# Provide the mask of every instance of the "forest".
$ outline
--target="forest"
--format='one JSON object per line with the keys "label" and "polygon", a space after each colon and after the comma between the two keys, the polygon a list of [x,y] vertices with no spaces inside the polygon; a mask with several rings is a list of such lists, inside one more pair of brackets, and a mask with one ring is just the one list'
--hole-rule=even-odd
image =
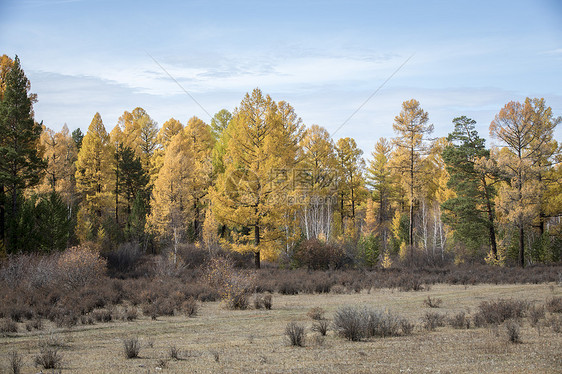
{"label": "forest", "polygon": [[361,268],[470,263],[522,266],[560,262],[562,254],[562,148],[553,135],[562,117],[556,117],[543,98],[533,98],[505,103],[488,127],[493,146],[488,148],[483,134],[476,132],[476,122],[460,113],[452,121],[448,137],[433,137],[430,116],[416,99],[404,101],[392,124],[395,136],[391,139],[380,138],[366,156],[353,138],[332,139],[329,132],[319,124],[305,125],[289,102],[274,99],[257,88],[245,95],[236,109],[218,111],[208,123],[194,116],[185,122],[172,118],[159,126],[142,107],[125,110],[116,124],[106,126],[97,112],[84,134],[79,128],[71,132],[65,124],[58,133],[35,120],[33,104],[40,100],[33,92],[18,57],[0,57],[0,258],[21,253],[50,253],[81,245],[105,255],[134,244],[143,254],[177,254],[177,247],[188,244],[210,252],[221,251],[245,253],[258,269],[264,261],[289,268],[302,267],[313,269]]}

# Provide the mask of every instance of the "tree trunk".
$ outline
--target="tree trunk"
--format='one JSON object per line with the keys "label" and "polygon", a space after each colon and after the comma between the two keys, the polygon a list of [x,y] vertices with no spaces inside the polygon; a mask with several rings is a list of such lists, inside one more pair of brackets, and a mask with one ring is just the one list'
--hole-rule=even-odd
{"label": "tree trunk", "polygon": [[256,247],[256,251],[254,253],[254,259],[255,267],[256,269],[260,269],[261,265],[260,260],[260,252],[259,248],[260,240],[260,229],[259,225],[256,225],[254,231],[254,243]]}
{"label": "tree trunk", "polygon": [[5,194],[4,185],[0,185],[0,238],[1,244],[5,247],[6,244],[5,239],[5,215],[6,217],[5,210]]}
{"label": "tree trunk", "polygon": [[484,188],[484,192],[486,201],[486,205],[488,217],[489,225],[489,240],[492,252],[494,259],[498,260],[497,253],[497,246],[495,233],[494,220],[494,215],[491,204],[491,200],[488,192],[487,185],[485,178],[482,179]]}
{"label": "tree trunk", "polygon": [[524,253],[525,252],[524,247],[524,230],[522,225],[520,225],[519,230],[519,264],[522,268],[525,266],[525,262]]}

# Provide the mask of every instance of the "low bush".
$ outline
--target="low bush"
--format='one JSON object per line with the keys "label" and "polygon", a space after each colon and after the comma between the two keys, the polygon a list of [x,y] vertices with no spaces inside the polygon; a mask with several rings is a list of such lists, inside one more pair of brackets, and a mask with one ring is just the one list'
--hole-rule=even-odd
{"label": "low bush", "polygon": [[109,322],[113,319],[111,310],[103,309],[105,310],[95,310],[92,314],[93,319],[97,322]]}
{"label": "low bush", "polygon": [[197,302],[194,298],[189,298],[182,302],[180,309],[186,316],[191,317],[195,317],[197,314],[199,310],[199,306]]}
{"label": "low bush", "polygon": [[137,337],[131,337],[133,338],[128,338],[123,340],[124,353],[127,359],[139,358],[139,355],[141,347],[140,343]]}
{"label": "low bush", "polygon": [[259,295],[261,294],[256,294],[254,298],[254,305],[255,309],[262,309],[271,310],[272,306],[272,296],[271,294]]}
{"label": "low bush", "polygon": [[345,259],[345,254],[343,248],[333,243],[328,243],[315,239],[310,239],[302,242],[295,248],[294,259],[300,265],[314,270],[323,269],[338,268],[342,267]]}
{"label": "low bush", "polygon": [[508,340],[512,343],[521,343],[520,332],[520,328],[518,323],[512,320],[509,320],[505,322],[505,328],[507,335]]}
{"label": "low bush", "polygon": [[307,316],[313,320],[324,320],[324,317],[325,311],[323,308],[319,307],[313,307],[307,312]]}
{"label": "low bush", "polygon": [[289,341],[290,345],[294,346],[303,347],[305,343],[305,327],[302,325],[295,322],[291,322],[287,324],[285,330],[285,334]]}
{"label": "low bush", "polygon": [[18,331],[18,327],[16,323],[12,320],[8,319],[3,319],[5,320],[0,321],[0,333],[2,334],[17,333]]}
{"label": "low bush", "polygon": [[430,308],[438,308],[440,307],[442,303],[442,299],[433,299],[428,295],[426,299],[423,301],[424,305]]}
{"label": "low bush", "polygon": [[470,319],[466,316],[465,312],[460,312],[449,318],[448,322],[450,326],[456,329],[469,329],[470,327]]}
{"label": "low bush", "polygon": [[247,309],[249,305],[249,298],[251,293],[255,288],[256,281],[254,276],[246,272],[237,270],[229,260],[221,257],[214,257],[209,263],[207,270],[207,277],[211,285],[218,289],[222,300],[229,309]]}
{"label": "low bush", "polygon": [[528,313],[530,322],[532,326],[537,326],[540,320],[545,318],[545,307],[541,305],[542,306],[538,306],[534,304],[529,308],[529,309]]}
{"label": "low bush", "polygon": [[545,305],[545,306],[549,313],[562,313],[562,297],[554,297],[549,299],[548,299]]}
{"label": "low bush", "polygon": [[36,355],[34,361],[36,366],[40,366],[44,369],[56,369],[60,367],[62,363],[62,357],[59,353],[57,347],[47,345],[43,345],[40,349],[40,354]]}
{"label": "low bush", "polygon": [[434,312],[426,312],[423,317],[422,319],[423,325],[426,330],[431,331],[435,330],[437,327],[441,327],[445,325],[446,315],[440,313]]}
{"label": "low bush", "polygon": [[361,309],[354,307],[344,306],[336,312],[333,323],[336,330],[340,336],[352,341],[358,341],[365,338],[397,336],[401,334],[408,335],[413,331],[414,325],[407,320],[389,311],[383,311],[365,308]]}
{"label": "low bush", "polygon": [[509,319],[513,319],[525,317],[525,315],[529,307],[528,301],[509,299],[499,299],[494,301],[484,301],[479,305],[479,309],[475,317],[475,324],[482,325],[482,323],[489,324],[494,324],[498,325]]}
{"label": "low bush", "polygon": [[16,351],[12,351],[9,355],[9,369],[10,373],[15,374],[20,374],[23,366],[23,358]]}
{"label": "low bush", "polygon": [[364,313],[366,333],[365,333],[366,337],[382,337],[395,336],[399,335],[401,319],[396,315],[395,315],[390,312],[386,312],[366,309],[363,313]]}
{"label": "low bush", "polygon": [[351,341],[358,341],[364,338],[366,330],[365,328],[366,322],[364,317],[362,311],[355,307],[345,306],[337,310],[335,314],[333,323],[336,330],[339,335]]}
{"label": "low bush", "polygon": [[312,331],[318,332],[321,336],[326,336],[329,328],[329,321],[322,319],[320,319],[313,323],[312,327]]}
{"label": "low bush", "polygon": [[174,345],[170,347],[168,353],[169,351],[169,357],[174,360],[181,360],[181,351]]}
{"label": "low bush", "polygon": [[552,331],[556,333],[562,333],[562,316],[558,315],[553,315],[547,320],[546,324],[551,327]]}

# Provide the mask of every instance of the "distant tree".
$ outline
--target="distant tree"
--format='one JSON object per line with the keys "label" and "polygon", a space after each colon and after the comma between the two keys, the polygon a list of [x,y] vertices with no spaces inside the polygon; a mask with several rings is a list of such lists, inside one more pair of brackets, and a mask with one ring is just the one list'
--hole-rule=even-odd
{"label": "distant tree", "polygon": [[82,143],[84,136],[79,127],[72,132],[72,138],[75,144],[77,151],[79,151],[82,145]]}
{"label": "distant tree", "polygon": [[225,109],[221,109],[220,111],[215,114],[211,120],[211,126],[212,134],[215,140],[217,140],[221,137],[222,133],[226,130],[229,124],[232,119],[232,115],[229,111]]}

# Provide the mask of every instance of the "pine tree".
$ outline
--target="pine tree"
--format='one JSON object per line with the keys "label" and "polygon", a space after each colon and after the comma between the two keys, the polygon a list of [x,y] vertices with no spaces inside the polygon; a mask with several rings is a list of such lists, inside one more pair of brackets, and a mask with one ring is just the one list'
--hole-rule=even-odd
{"label": "pine tree", "polygon": [[446,164],[446,169],[450,176],[447,185],[457,195],[448,199],[441,205],[444,211],[443,221],[452,227],[455,240],[463,244],[473,251],[478,250],[487,241],[492,256],[497,259],[497,250],[495,221],[495,209],[494,198],[496,193],[493,184],[498,179],[482,167],[490,158],[490,151],[485,148],[485,140],[480,138],[475,128],[476,121],[464,116],[453,119],[454,130],[447,138],[452,143],[443,149],[442,156]]}
{"label": "pine tree", "polygon": [[0,238],[6,247],[10,248],[10,241],[14,244],[18,240],[12,229],[7,243],[5,232],[7,196],[11,197],[9,208],[9,214],[13,217],[18,217],[18,196],[25,188],[35,186],[40,182],[45,164],[39,151],[39,140],[42,129],[42,125],[35,122],[33,118],[32,102],[34,99],[34,95],[28,95],[30,84],[21,67],[19,58],[16,56],[12,66],[6,74],[5,79],[5,86],[0,104]]}

